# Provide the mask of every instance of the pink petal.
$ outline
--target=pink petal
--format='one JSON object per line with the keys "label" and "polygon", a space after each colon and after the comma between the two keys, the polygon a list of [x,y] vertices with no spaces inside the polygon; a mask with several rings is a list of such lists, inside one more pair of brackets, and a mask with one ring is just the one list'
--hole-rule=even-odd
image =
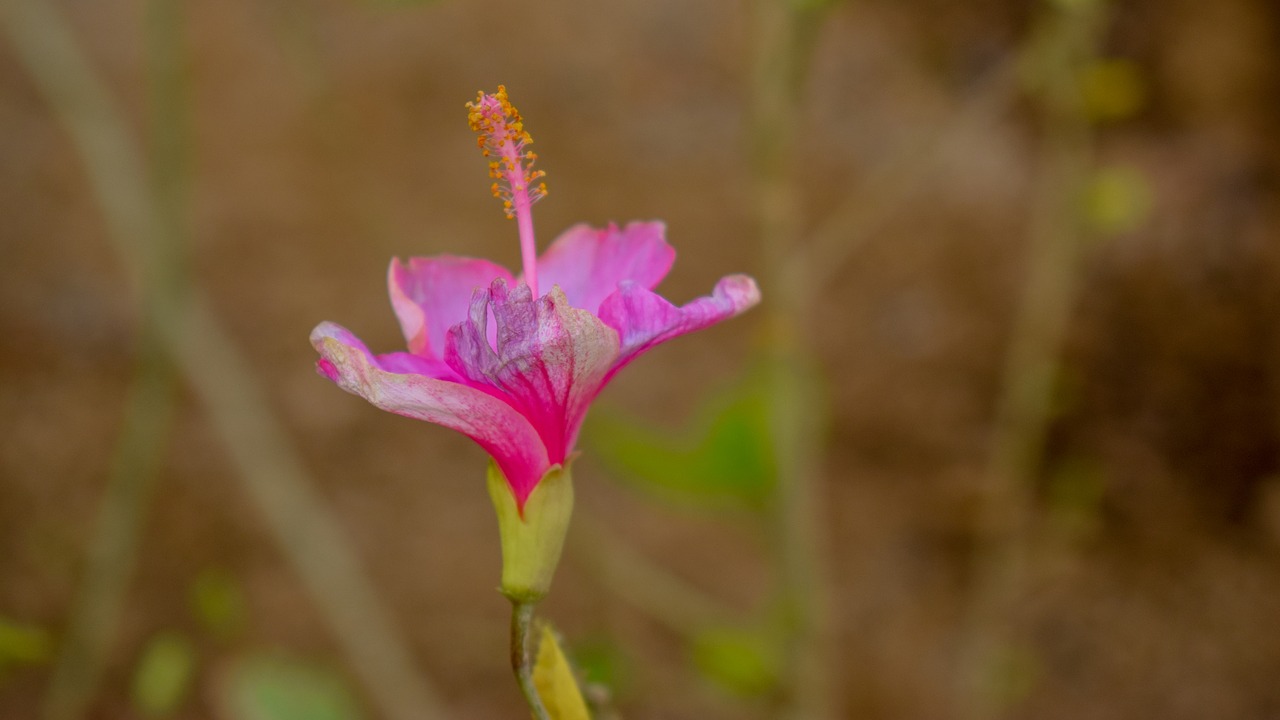
{"label": "pink petal", "polygon": [[[588,311],[572,307],[559,287],[535,301],[524,283],[510,289],[504,280],[495,280],[488,291],[476,291],[468,320],[450,330],[445,360],[462,376],[474,383],[486,383],[508,399],[538,430],[552,463],[563,463],[571,450],[590,403],[600,389],[619,352],[618,334]],[[496,347],[489,344],[487,323],[491,313],[496,326]]]}
{"label": "pink petal", "polygon": [[665,226],[660,222],[631,222],[622,231],[612,224],[604,229],[596,229],[584,224],[572,227],[555,240],[538,261],[537,271],[540,289],[559,285],[573,307],[596,313],[602,301],[617,290],[619,283],[629,281],[650,290],[666,276],[675,259],[675,250],[664,240]]}
{"label": "pink petal", "polygon": [[682,307],[677,307],[650,290],[635,284],[625,283],[601,305],[599,315],[603,322],[618,331],[622,347],[615,366],[610,372],[609,377],[640,355],[659,344],[684,334],[698,330],[735,316],[756,305],[760,300],[760,292],[754,280],[746,275],[732,275],[721,279],[714,289],[713,294],[693,301]]}
{"label": "pink petal", "polygon": [[388,283],[392,304],[411,352],[428,357],[442,358],[448,329],[466,318],[472,292],[477,288],[486,288],[496,277],[511,280],[511,275],[505,268],[485,260],[444,255],[431,258],[411,258],[407,267],[394,258],[388,270]]}
{"label": "pink petal", "polygon": [[[316,369],[345,390],[360,396],[379,408],[408,417],[441,425],[461,432],[475,441],[493,457],[506,476],[521,508],[528,495],[550,466],[546,449],[531,423],[506,402],[478,389],[423,374],[395,372],[414,362],[407,353],[375,357],[359,339],[341,326],[325,322],[316,327],[311,336],[312,343],[321,356]],[[438,361],[419,359],[417,367],[427,369],[440,365]]]}

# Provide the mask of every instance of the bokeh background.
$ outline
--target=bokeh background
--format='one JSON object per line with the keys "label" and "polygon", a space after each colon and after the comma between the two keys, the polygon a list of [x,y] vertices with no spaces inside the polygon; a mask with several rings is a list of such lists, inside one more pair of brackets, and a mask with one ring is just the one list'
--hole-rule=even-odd
{"label": "bokeh background", "polygon": [[[578,515],[553,594],[543,607],[589,678],[611,688],[611,705],[629,718],[1280,718],[1280,7],[1267,0],[972,2],[646,0],[515,2],[329,0],[85,2],[24,0],[5,9],[0,82],[0,716],[122,718],[521,717],[507,661],[508,604],[496,591],[500,555],[480,450],[457,434],[380,412],[315,375],[307,333],[320,320],[340,321],[378,350],[402,344],[383,286],[388,258],[453,253],[520,262],[514,228],[492,198],[462,104],[503,82],[528,122],[551,193],[534,212],[541,243],[573,224],[661,218],[680,257],[662,291],[677,302],[705,294],[727,272],[755,273],[766,299],[753,313],[656,350],[619,377],[588,418],[577,471]],[[140,206],[128,192],[151,177]]]}

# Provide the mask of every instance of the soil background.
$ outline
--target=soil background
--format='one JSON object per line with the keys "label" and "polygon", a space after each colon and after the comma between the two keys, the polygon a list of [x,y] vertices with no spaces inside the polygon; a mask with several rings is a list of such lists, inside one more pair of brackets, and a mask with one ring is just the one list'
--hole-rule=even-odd
{"label": "soil background", "polygon": [[[193,279],[210,293],[420,664],[457,719],[522,716],[507,662],[508,603],[496,592],[500,557],[481,450],[460,435],[378,411],[317,376],[307,334],[318,321],[336,320],[383,352],[402,346],[383,283],[389,258],[450,253],[520,263],[515,230],[494,201],[462,104],[503,82],[531,130],[551,194],[534,211],[541,244],[573,224],[661,218],[680,257],[662,292],[679,303],[706,293],[724,273],[759,273],[748,149],[751,39],[747,3],[705,0],[392,3],[329,0],[185,3],[190,157],[189,255]],[[1098,159],[1137,169],[1151,193],[1142,222],[1087,249],[1069,331],[1063,398],[1054,415],[1039,485],[1048,536],[1016,615],[1034,656],[1010,713],[1023,718],[1280,718],[1280,7],[1265,0],[1135,1],[1113,4],[1103,53],[1132,61],[1143,84],[1139,109],[1098,129]],[[1033,104],[1023,96],[992,120],[961,130],[913,195],[850,254],[813,310],[816,362],[827,405],[821,501],[840,714],[852,718],[948,718],[971,573],[974,502],[986,466],[1007,341],[1021,291],[1040,136]],[[124,411],[138,340],[139,312],[76,150],[8,45],[0,46],[0,618],[47,632],[54,650],[66,627]],[[195,639],[194,684],[173,718],[230,718],[219,695],[234,658],[266,648],[351,673],[346,660],[248,497],[200,405],[181,389],[125,610],[90,718],[140,718],[131,683],[148,641],[164,631]],[[874,197],[883,174],[955,124],[985,72],[1027,40],[1040,13],[1023,1],[836,3],[815,42],[796,153],[808,231],[850,196]],[[627,718],[765,718],[765,705],[702,679],[683,637],[615,592],[571,547],[545,608],[573,648],[608,647]],[[577,474],[578,516],[733,609],[756,608],[770,593],[767,539],[743,518],[667,506],[614,479],[586,444]],[[731,387],[761,343],[761,319],[752,314],[657,349],[617,378],[595,412],[637,416],[656,427],[685,428],[708,392]],[[143,138],[147,128],[142,2],[55,2]],[[191,586],[213,570],[242,592],[244,627],[215,639],[191,612]],[[37,718],[47,687],[52,657],[0,667],[0,718]],[[1087,478],[1088,502],[1059,504],[1053,491],[1064,472]]]}

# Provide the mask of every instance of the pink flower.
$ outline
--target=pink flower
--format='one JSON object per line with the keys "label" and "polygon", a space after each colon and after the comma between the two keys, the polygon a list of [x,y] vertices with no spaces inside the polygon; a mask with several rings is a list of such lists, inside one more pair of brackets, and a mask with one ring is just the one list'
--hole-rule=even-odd
{"label": "pink flower", "polygon": [[[380,408],[461,431],[482,446],[501,468],[520,508],[549,468],[567,463],[591,402],[620,369],[656,345],[739,314],[759,302],[759,291],[753,279],[739,274],[722,278],[711,293],[679,308],[652,291],[672,267],[675,251],[665,240],[661,222],[638,222],[598,229],[579,224],[564,233],[541,256],[535,258],[530,205],[547,190],[530,186],[543,174],[529,170],[533,157],[525,148],[531,141],[501,87],[496,95],[482,95],[469,106],[486,155],[499,158],[489,166],[496,181],[494,190],[518,222],[526,272],[515,279],[507,269],[486,260],[448,256],[391,261],[388,280],[392,305],[408,345],[408,351],[375,355],[350,331],[328,321],[317,326],[310,338],[321,356],[316,366],[321,374]],[[538,282],[552,289],[537,297]]]}

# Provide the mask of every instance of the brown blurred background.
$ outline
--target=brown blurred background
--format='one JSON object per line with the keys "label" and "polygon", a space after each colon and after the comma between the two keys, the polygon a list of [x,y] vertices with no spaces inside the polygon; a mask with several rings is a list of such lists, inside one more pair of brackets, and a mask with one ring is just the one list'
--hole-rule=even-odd
{"label": "brown blurred background", "polygon": [[[768,331],[771,269],[761,253],[751,155],[757,25],[748,2],[230,1],[180,4],[168,21],[147,2],[51,2],[122,109],[135,142],[163,136],[147,65],[156,37],[179,37],[176,126],[186,267],[259,384],[320,497],[365,570],[397,640],[455,719],[522,716],[507,662],[507,602],[495,591],[500,560],[481,451],[459,435],[380,412],[315,375],[307,334],[319,320],[337,320],[383,352],[402,345],[383,285],[389,258],[454,252],[519,264],[516,234],[492,198],[462,104],[503,82],[528,122],[551,192],[534,213],[543,246],[570,224],[662,218],[680,257],[663,294],[685,302],[731,271],[758,274],[766,300],[760,311],[664,347],[623,373],[596,407],[673,431],[690,426],[708,393],[730,393],[777,333]],[[1000,714],[1031,718],[1280,718],[1280,62],[1280,7],[1266,0],[1138,1],[1098,9],[1085,143],[1089,198],[1073,266],[1060,373],[1028,485],[1034,527],[1009,618],[1017,669],[1001,676]],[[1010,345],[1025,298],[1037,211],[1056,136],[1037,42],[1074,3],[846,1],[825,7],[798,77],[790,176],[798,189],[798,233],[843,237],[803,313],[825,419],[815,522],[823,554],[832,717],[964,718],[955,689],[976,588],[975,540]],[[140,350],[142,311],[80,152],[13,43],[14,21],[0,52],[0,621],[0,717],[41,717],[83,584]],[[251,491],[199,392],[180,378],[161,434],[155,487],[140,493],[137,548],[96,681],[81,681],[87,717],[258,718],[233,700],[259,656],[302,669],[301,693],[343,718],[342,687],[363,717],[384,716]],[[572,543],[543,612],[609,684],[622,715],[634,718],[773,718],[777,690],[718,677],[716,647],[700,657],[685,634],[644,606]],[[750,516],[663,503],[592,454],[590,418],[576,487],[583,526],[741,614],[767,603],[774,584],[770,534]]]}

